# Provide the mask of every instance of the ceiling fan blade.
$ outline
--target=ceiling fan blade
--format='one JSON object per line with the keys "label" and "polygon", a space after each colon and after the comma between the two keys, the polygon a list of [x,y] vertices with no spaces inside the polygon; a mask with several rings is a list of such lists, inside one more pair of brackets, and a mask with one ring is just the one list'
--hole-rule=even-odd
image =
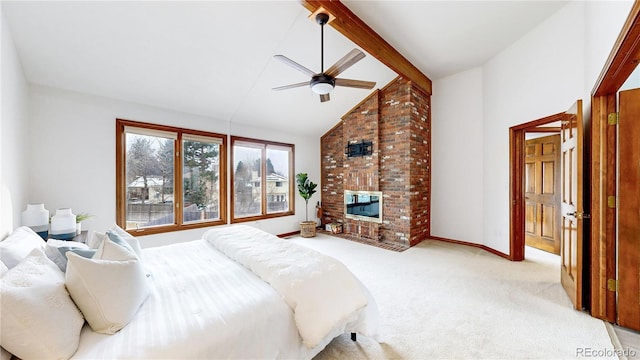
{"label": "ceiling fan blade", "polygon": [[357,80],[347,79],[336,78],[335,81],[335,85],[338,86],[357,88],[364,89],[371,89],[377,84],[374,82]]}
{"label": "ceiling fan blade", "polygon": [[315,75],[315,73],[307,68],[290,59],[283,55],[274,55],[274,59],[275,58],[296,69],[301,72],[310,77],[314,75]]}
{"label": "ceiling fan blade", "polygon": [[320,94],[320,100],[321,102],[325,102],[330,100],[330,96],[328,92],[327,94]]}
{"label": "ceiling fan blade", "polygon": [[358,49],[353,49],[347,54],[339,60],[324,73],[330,76],[335,77],[357,62],[365,57],[364,53]]}
{"label": "ceiling fan blade", "polygon": [[293,84],[283,86],[272,88],[272,90],[274,90],[278,91],[283,90],[300,87],[305,86],[309,86],[309,82],[307,81],[308,82],[304,82]]}

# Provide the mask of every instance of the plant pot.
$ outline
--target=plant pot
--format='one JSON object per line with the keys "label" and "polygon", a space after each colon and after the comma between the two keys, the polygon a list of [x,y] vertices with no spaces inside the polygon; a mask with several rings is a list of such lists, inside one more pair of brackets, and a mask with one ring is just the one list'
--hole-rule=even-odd
{"label": "plant pot", "polygon": [[315,221],[302,221],[304,222],[300,222],[300,229],[301,229],[300,233],[302,237],[306,238],[315,237],[316,233],[316,225],[317,225]]}

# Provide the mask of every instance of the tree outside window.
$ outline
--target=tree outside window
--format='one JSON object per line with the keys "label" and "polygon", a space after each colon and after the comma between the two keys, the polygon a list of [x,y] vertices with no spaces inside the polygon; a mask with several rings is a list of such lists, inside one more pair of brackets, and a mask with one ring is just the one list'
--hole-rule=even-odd
{"label": "tree outside window", "polygon": [[[226,136],[217,134],[117,119],[117,165],[118,169],[117,184],[117,222],[128,230],[143,230],[147,233],[153,233],[226,223],[224,171],[225,157],[223,156]],[[176,166],[176,154],[181,154],[180,162],[182,166]]]}
{"label": "tree outside window", "polygon": [[232,159],[233,163],[232,184],[233,188],[232,195],[232,203],[233,207],[232,218],[233,222],[245,221],[293,214],[293,203],[290,199],[293,192],[293,182],[288,180],[292,178],[293,168],[293,145],[236,137],[232,137]]}

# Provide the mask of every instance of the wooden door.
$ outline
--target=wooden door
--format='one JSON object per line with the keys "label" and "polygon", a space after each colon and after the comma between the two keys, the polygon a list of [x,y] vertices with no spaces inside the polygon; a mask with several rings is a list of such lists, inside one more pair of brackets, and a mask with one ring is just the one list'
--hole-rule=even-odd
{"label": "wooden door", "polygon": [[562,120],[561,143],[561,164],[562,168],[561,195],[561,272],[561,283],[576,309],[582,309],[582,272],[583,230],[583,170],[583,131],[582,100],[578,100],[565,114],[565,118]]}
{"label": "wooden door", "polygon": [[560,135],[552,135],[525,141],[525,239],[526,245],[559,255],[560,255],[560,187]]}
{"label": "wooden door", "polygon": [[619,160],[618,166],[619,186],[618,192],[619,200],[618,223],[618,299],[617,303],[618,323],[622,326],[640,331],[640,89],[619,92],[619,134],[618,138]]}

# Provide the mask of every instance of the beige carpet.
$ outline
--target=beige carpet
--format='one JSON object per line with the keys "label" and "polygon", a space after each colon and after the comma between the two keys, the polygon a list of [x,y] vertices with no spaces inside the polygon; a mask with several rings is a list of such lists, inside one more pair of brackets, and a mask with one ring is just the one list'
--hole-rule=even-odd
{"label": "beige carpet", "polygon": [[378,303],[381,323],[378,342],[360,335],[354,344],[346,334],[336,339],[315,358],[320,360],[329,359],[566,359],[591,357],[617,359],[613,346],[603,322],[573,309],[559,282],[559,257],[527,247],[525,262],[511,262],[476,248],[435,241],[426,241],[404,252],[394,252],[326,235],[320,234],[314,238],[295,237],[290,240],[337,258],[350,268],[370,290]]}

